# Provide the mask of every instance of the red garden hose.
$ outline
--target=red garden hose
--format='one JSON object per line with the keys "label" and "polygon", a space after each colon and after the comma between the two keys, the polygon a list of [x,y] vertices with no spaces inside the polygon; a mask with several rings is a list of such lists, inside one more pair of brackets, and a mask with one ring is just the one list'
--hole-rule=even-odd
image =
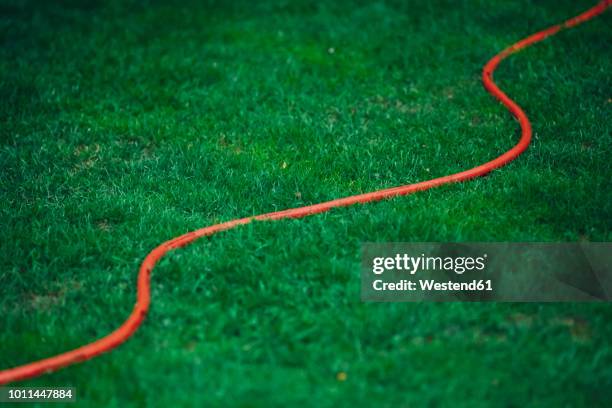
{"label": "red garden hose", "polygon": [[70,351],[45,359],[0,371],[0,385],[34,377],[89,359],[114,348],[128,339],[138,328],[146,316],[150,303],[150,274],[157,262],[169,251],[186,245],[201,237],[207,236],[258,220],[276,220],[286,218],[299,218],[327,211],[333,208],[381,200],[432,188],[444,184],[462,181],[484,175],[495,169],[503,166],[520,155],[530,143],[532,132],[530,121],[524,111],[519,106],[497,87],[492,78],[493,73],[501,61],[512,54],[557,33],[563,29],[578,25],[602,13],[612,4],[612,0],[603,0],[590,9],[562,24],[556,25],[529,36],[503,50],[486,63],[481,74],[484,87],[507,108],[519,122],[521,129],[521,137],[516,145],[498,157],[486,163],[465,171],[417,183],[346,197],[312,205],[238,219],[207,227],[185,234],[163,243],[150,252],[142,263],[138,274],[136,303],[132,312],[124,323],[113,332],[100,339]]}

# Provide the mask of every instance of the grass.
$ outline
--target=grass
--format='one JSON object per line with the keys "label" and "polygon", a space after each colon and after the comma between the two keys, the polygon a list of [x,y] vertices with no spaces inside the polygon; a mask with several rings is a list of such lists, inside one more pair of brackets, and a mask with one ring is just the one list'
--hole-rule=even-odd
{"label": "grass", "polygon": [[[216,222],[421,180],[472,167],[506,151],[518,139],[517,123],[481,88],[480,67],[498,50],[532,32],[565,19],[590,6],[592,1],[465,1],[355,1],[163,2],[1,1],[0,8],[0,367],[5,368],[54,354],[98,338],[117,326],[132,309],[136,270],[149,249],[174,236]],[[302,220],[256,223],[201,241],[171,254],[153,271],[153,308],[143,327],[121,348],[91,361],[22,384],[30,386],[75,386],[82,406],[356,406],[606,406],[612,396],[612,312],[607,304],[366,304],[359,301],[359,247],[363,241],[611,241],[612,235],[611,54],[610,13],[509,58],[496,73],[497,82],[524,107],[534,123],[535,139],[527,152],[508,166],[484,178],[384,202],[343,209]]]}

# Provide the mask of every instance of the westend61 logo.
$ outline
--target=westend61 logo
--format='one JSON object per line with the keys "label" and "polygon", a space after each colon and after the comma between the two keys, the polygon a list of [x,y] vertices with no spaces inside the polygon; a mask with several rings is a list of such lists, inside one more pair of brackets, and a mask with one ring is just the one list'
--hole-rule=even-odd
{"label": "westend61 logo", "polygon": [[365,242],[361,248],[361,300],[366,301],[407,301],[411,302],[428,301],[552,301],[610,301],[612,297],[612,243],[465,243],[399,242],[383,243]]}
{"label": "westend61 logo", "polygon": [[[386,257],[378,256],[372,258],[372,271],[376,276],[388,271],[394,276],[390,276],[391,282],[385,281],[381,277],[375,279],[371,282],[372,290],[378,291],[492,291],[492,280],[474,279],[470,281],[456,282],[447,278],[442,281],[438,279],[432,279],[432,274],[439,273],[461,275],[468,271],[482,271],[486,268],[487,253],[477,256],[427,256],[423,253],[418,256],[412,256],[407,253],[396,253],[395,255]],[[418,283],[402,277],[409,277],[421,271],[429,272],[428,279],[418,279]]]}
{"label": "westend61 logo", "polygon": [[473,270],[480,271],[484,270],[486,266],[487,254],[477,257],[456,257],[426,256],[423,254],[415,257],[405,253],[401,254],[397,253],[394,257],[374,257],[372,263],[372,273],[379,275],[387,271],[403,271],[413,275],[419,271],[451,271],[457,274],[463,274],[464,272]]}

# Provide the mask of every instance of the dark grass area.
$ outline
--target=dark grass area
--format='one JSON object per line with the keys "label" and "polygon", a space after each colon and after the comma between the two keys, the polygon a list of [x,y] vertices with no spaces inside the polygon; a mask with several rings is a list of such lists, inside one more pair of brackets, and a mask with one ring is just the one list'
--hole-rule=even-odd
{"label": "dark grass area", "polygon": [[[132,308],[136,270],[149,249],[176,235],[217,222],[431,178],[481,164],[513,146],[518,136],[518,125],[482,88],[480,67],[500,49],[534,31],[567,18],[592,5],[590,1],[463,1],[333,1],[132,2],[0,1],[0,368],[55,354],[99,337],[118,325]],[[384,202],[342,209],[307,219],[254,224],[204,240],[170,255],[153,271],[153,308],[143,327],[122,348],[94,360],[23,384],[77,387],[81,405],[132,406],[152,405],[257,406],[606,406],[612,397],[612,312],[606,304],[368,304],[359,301],[359,243],[367,241],[608,241],[612,239],[611,55],[610,13],[509,58],[496,73],[497,82],[526,109],[534,124],[534,144],[516,162],[484,178]]]}

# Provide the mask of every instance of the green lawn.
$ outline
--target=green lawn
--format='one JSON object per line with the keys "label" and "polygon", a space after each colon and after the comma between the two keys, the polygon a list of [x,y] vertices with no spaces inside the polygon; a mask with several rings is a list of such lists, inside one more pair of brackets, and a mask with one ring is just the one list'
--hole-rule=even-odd
{"label": "green lawn", "polygon": [[[182,1],[34,1],[0,0],[0,369],[58,353],[98,338],[119,325],[132,309],[137,268],[149,250],[176,235],[217,222],[427,179],[481,164],[511,147],[518,138],[518,124],[480,85],[480,69],[489,58],[510,43],[590,7],[594,1],[426,1]],[[520,159],[484,178],[392,200],[337,210],[305,219],[256,223],[203,240],[166,257],[152,274],[152,310],[138,333],[119,349],[88,362],[21,384],[29,386],[75,386],[82,406],[156,406],[259,407],[301,405],[318,407],[505,406],[606,406],[612,398],[612,310],[607,304],[368,304],[360,302],[359,243],[369,241],[612,241],[612,47],[612,12],[509,58],[495,74],[499,84],[524,107],[534,125],[534,142]]]}

